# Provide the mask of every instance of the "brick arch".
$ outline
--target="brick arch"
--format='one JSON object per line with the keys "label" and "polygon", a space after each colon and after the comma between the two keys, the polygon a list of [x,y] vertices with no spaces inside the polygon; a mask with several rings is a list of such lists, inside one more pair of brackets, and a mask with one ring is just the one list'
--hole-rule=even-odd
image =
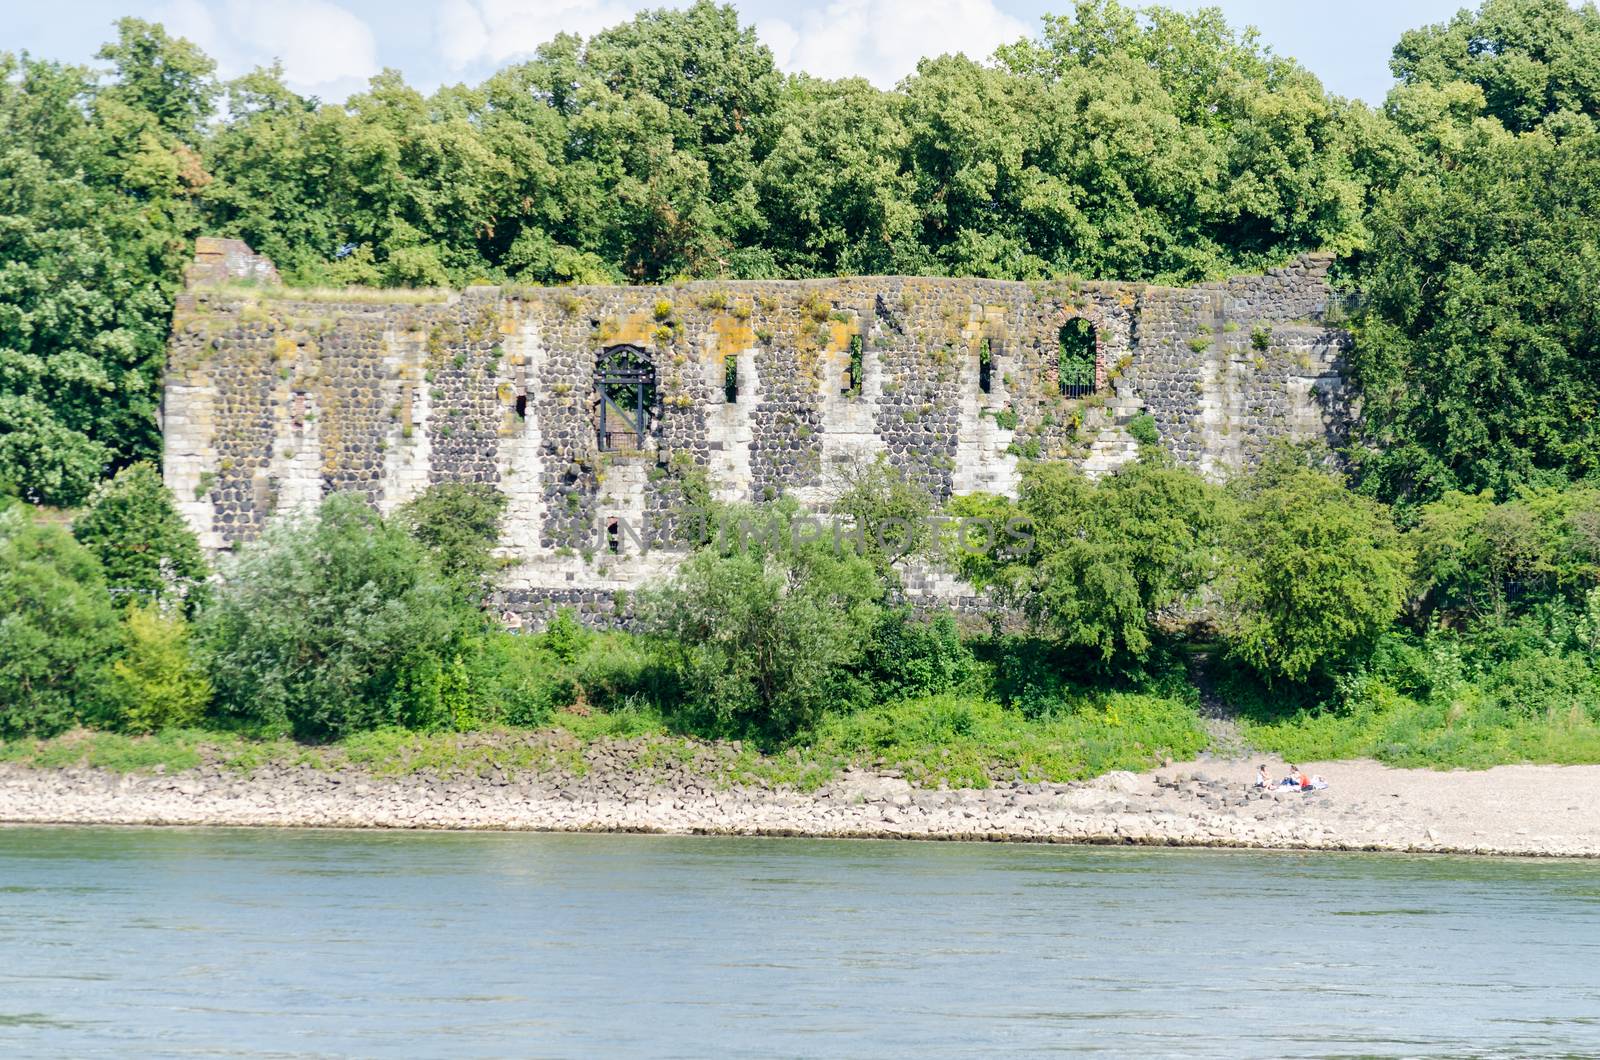
{"label": "brick arch", "polygon": [[1060,329],[1073,320],[1086,320],[1093,327],[1095,342],[1094,369],[1094,390],[1097,395],[1108,387],[1108,378],[1106,334],[1114,329],[1110,320],[1110,315],[1104,307],[1093,303],[1085,306],[1065,305],[1052,315],[1053,337],[1058,342]]}

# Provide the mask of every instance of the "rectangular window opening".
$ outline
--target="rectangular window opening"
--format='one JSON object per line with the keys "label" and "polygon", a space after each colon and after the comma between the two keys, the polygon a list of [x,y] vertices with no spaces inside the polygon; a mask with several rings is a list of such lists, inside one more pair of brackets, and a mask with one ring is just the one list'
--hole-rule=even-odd
{"label": "rectangular window opening", "polygon": [[848,367],[840,393],[849,397],[859,397],[862,391],[864,366],[864,347],[861,335],[855,335],[850,338]]}
{"label": "rectangular window opening", "polygon": [[1097,339],[1095,329],[1087,320],[1076,318],[1066,322],[1059,331],[1059,347],[1058,378],[1060,393],[1069,398],[1087,397],[1094,393],[1096,381]]}

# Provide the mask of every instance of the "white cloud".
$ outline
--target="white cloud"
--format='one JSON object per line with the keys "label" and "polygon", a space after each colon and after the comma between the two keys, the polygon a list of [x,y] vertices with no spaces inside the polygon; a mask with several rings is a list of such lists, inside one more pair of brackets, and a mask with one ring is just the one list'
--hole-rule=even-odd
{"label": "white cloud", "polygon": [[328,0],[275,0],[267,5],[244,0],[205,3],[200,0],[170,0],[160,17],[170,31],[193,40],[216,59],[222,77],[232,77],[278,58],[283,62],[285,80],[293,89],[334,99],[358,87],[379,70],[376,41],[369,26],[355,14]]}
{"label": "white cloud", "polygon": [[890,87],[914,70],[919,59],[958,51],[974,59],[986,58],[999,45],[1030,34],[1032,27],[1000,10],[992,0],[831,0],[824,6],[787,19],[765,20],[757,24],[761,37],[771,47],[780,67],[793,72],[803,71],[822,77],[864,76],[880,87]]}
{"label": "white cloud", "polygon": [[500,64],[512,58],[529,55],[559,33],[570,32],[587,36],[632,18],[642,5],[631,0],[441,0],[436,15],[441,56],[453,70],[477,63]]}

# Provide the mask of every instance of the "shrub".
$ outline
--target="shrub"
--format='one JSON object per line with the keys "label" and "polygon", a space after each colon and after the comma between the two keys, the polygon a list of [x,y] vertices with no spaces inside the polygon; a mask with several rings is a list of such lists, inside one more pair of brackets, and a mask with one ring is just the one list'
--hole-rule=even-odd
{"label": "shrub", "polygon": [[866,654],[865,671],[880,701],[958,692],[975,679],[979,667],[970,649],[962,642],[954,621],[949,615],[940,615],[930,622],[916,622],[904,608],[884,612],[873,632]]}
{"label": "shrub", "polygon": [[1096,483],[1068,464],[1039,464],[1025,471],[1018,501],[1006,521],[1020,517],[1032,544],[1024,550],[1010,533],[1000,535],[987,561],[979,557],[962,563],[962,570],[995,587],[1002,599],[1020,608],[1041,632],[1053,637],[1060,646],[1088,652],[1100,665],[1142,667],[1152,649],[1157,613],[1186,604],[1211,577],[1225,513],[1216,489],[1192,472],[1172,466],[1157,452],[1148,449],[1140,459]]}
{"label": "shrub", "polygon": [[429,551],[440,573],[464,594],[474,599],[480,598],[488,588],[489,575],[496,565],[493,550],[498,541],[501,522],[508,500],[507,496],[488,484],[472,482],[444,482],[431,485],[423,492],[400,507],[396,515],[400,524]]}
{"label": "shrub", "polygon": [[568,658],[563,658],[540,637],[512,634],[490,629],[474,642],[469,664],[471,686],[477,706],[477,716],[483,720],[527,727],[545,724],[554,712],[573,705],[579,698],[579,688]]}
{"label": "shrub", "polygon": [[137,603],[129,608],[122,624],[122,651],[108,669],[105,702],[109,718],[115,727],[132,732],[153,732],[168,728],[192,727],[201,721],[211,698],[211,684],[191,647],[189,623],[179,614],[164,614],[155,603]]}
{"label": "shrub", "polygon": [[1154,417],[1148,413],[1141,413],[1131,419],[1127,426],[1128,433],[1138,443],[1143,446],[1159,446],[1160,438]]}
{"label": "shrub", "polygon": [[865,553],[883,575],[887,575],[895,564],[926,550],[933,538],[928,520],[934,509],[933,498],[923,485],[908,478],[881,454],[874,460],[848,465],[839,471],[831,511],[837,517],[849,517]]}
{"label": "shrub", "polygon": [[110,589],[141,594],[148,598],[186,598],[208,573],[196,537],[176,511],[173,498],[153,466],[143,462],[121,470],[114,478],[101,484],[90,497],[87,511],[74,521],[73,536],[97,557]]}
{"label": "shrub", "polygon": [[309,519],[278,524],[240,556],[202,620],[201,634],[223,716],[308,738],[326,738],[384,725],[435,726],[460,722],[465,700],[461,637],[477,620],[474,611],[452,595],[420,544],[351,495],[334,495]]}
{"label": "shrub", "polygon": [[105,664],[116,647],[118,626],[99,567],[93,556],[60,527],[36,525],[26,505],[0,499],[0,736],[49,735],[65,729],[98,706]]}
{"label": "shrub", "polygon": [[571,663],[582,653],[590,640],[590,634],[577,620],[571,608],[565,607],[559,609],[542,634],[542,644],[562,663]]}
{"label": "shrub", "polygon": [[1225,604],[1224,631],[1232,656],[1254,669],[1266,682],[1327,682],[1367,654],[1396,617],[1405,598],[1409,557],[1385,509],[1371,500],[1350,493],[1336,474],[1313,467],[1289,453],[1280,453],[1241,482],[1242,514],[1232,541],[1223,595]]}
{"label": "shrub", "polygon": [[[743,541],[731,550],[703,549],[682,564],[670,584],[640,594],[640,614],[645,625],[663,647],[688,699],[681,713],[685,722],[710,734],[750,736],[771,744],[811,728],[831,703],[854,698],[852,671],[861,662],[868,635],[877,622],[883,586],[868,559],[818,540],[797,544],[785,531],[747,548]],[[794,512],[787,508],[756,516],[786,521]]]}

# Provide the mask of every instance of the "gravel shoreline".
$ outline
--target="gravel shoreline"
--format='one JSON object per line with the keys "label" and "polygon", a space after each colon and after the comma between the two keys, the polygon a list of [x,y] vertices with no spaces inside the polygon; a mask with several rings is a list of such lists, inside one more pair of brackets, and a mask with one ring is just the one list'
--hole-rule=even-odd
{"label": "gravel shoreline", "polygon": [[1008,783],[985,789],[919,789],[893,774],[849,770],[814,792],[752,785],[725,786],[681,769],[663,774],[624,768],[568,773],[377,777],[359,770],[269,764],[246,774],[212,766],[176,773],[118,773],[82,767],[40,769],[12,763],[0,766],[0,823],[507,830],[880,838],[1410,852],[1600,858],[1600,767],[1511,766],[1473,773],[1389,769],[1375,762],[1308,763],[1306,769],[1326,775],[1334,786],[1311,794],[1261,793],[1251,788],[1252,763],[1207,761],[1178,764],[1146,774],[1114,773],[1081,784]]}

